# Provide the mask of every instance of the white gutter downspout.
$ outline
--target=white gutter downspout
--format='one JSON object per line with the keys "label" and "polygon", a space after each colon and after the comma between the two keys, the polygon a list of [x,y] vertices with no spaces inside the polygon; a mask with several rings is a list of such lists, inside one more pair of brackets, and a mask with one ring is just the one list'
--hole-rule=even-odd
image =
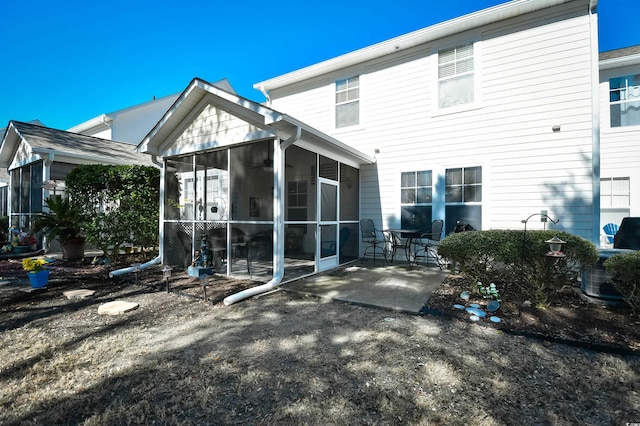
{"label": "white gutter downspout", "polygon": [[591,61],[592,125],[592,201],[593,205],[592,210],[593,217],[592,226],[592,241],[598,247],[600,247],[600,173],[601,165],[600,156],[601,152],[600,145],[600,123],[599,64],[598,27],[598,23],[596,11],[598,0],[590,0],[589,5],[590,32],[591,34]]}
{"label": "white gutter downspout", "polygon": [[274,275],[272,279],[265,284],[242,291],[229,296],[224,299],[223,303],[227,306],[250,297],[269,291],[273,289],[280,284],[284,275],[284,244],[282,243],[284,234],[284,193],[283,195],[285,165],[284,154],[286,149],[300,140],[302,132],[301,127],[296,126],[295,134],[281,143],[274,155],[274,221],[273,244],[273,253]]}

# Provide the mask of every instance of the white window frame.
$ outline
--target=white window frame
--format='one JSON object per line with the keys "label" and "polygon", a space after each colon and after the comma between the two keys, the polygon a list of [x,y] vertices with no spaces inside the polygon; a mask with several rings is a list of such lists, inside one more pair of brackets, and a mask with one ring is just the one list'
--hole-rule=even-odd
{"label": "white window frame", "polygon": [[[474,39],[459,42],[440,47],[432,51],[432,74],[433,78],[432,91],[435,94],[432,98],[432,116],[437,116],[466,111],[481,108],[482,104],[482,92],[481,88],[482,74],[481,60],[482,50],[482,42],[478,39]],[[473,46],[473,101],[462,104],[441,108],[440,105],[440,82],[439,73],[440,67],[439,60],[441,52],[469,45]]]}
{"label": "white window frame", "polygon": [[[435,190],[433,182],[434,182],[434,174],[433,170],[410,170],[401,172],[400,185],[400,202],[401,206],[426,206],[433,205],[434,190]],[[417,191],[422,188],[427,188],[431,190],[430,202],[418,202],[418,196]],[[431,181],[429,185],[419,185],[417,173],[423,173],[428,171],[431,175]],[[411,186],[403,186],[402,177],[404,173],[413,173],[415,176],[415,185]],[[404,202],[402,192],[406,189],[414,189],[414,202]]]}
{"label": "white window frame", "polygon": [[[444,201],[446,205],[475,204],[479,205],[483,203],[485,190],[484,187],[484,167],[481,165],[470,166],[463,166],[447,167],[444,172],[445,186]],[[461,169],[462,177],[462,182],[459,184],[448,185],[446,182],[446,174],[448,170]],[[465,180],[465,169],[480,168],[480,182],[468,183]],[[480,187],[480,201],[468,201],[465,196],[465,189],[469,187]],[[450,187],[461,187],[461,193],[462,201],[447,201],[447,189]]]}
{"label": "white window frame", "polygon": [[[627,79],[627,82],[635,77],[640,82],[640,73],[637,74],[630,74],[614,76],[607,78],[608,90],[607,102],[608,104],[608,124],[610,129],[627,129],[627,128],[640,126],[640,122],[637,124],[633,124],[613,126],[612,123],[611,107],[614,105],[624,106],[626,104],[630,104],[634,102],[640,102],[640,96],[634,99],[628,99],[628,95],[627,93],[633,89],[640,94],[640,84],[633,86],[628,85],[623,88],[611,88],[611,81],[615,79]],[[620,91],[620,100],[614,101],[611,100],[611,94],[617,91]]]}
{"label": "white window frame", "polygon": [[[360,126],[362,113],[361,105],[362,93],[362,75],[358,74],[355,74],[348,77],[335,80],[333,87],[334,88],[333,92],[334,128],[337,130],[342,130],[356,128]],[[353,104],[357,102],[358,108],[358,112],[357,123],[342,126],[338,127],[338,107],[344,105]],[[357,98],[349,99],[348,95],[356,86],[358,90],[358,94]],[[347,93],[347,99],[340,102],[336,99],[339,93]],[[350,81],[358,78],[358,85],[352,87],[349,85]],[[341,90],[338,89],[340,82],[346,82],[346,88]]]}

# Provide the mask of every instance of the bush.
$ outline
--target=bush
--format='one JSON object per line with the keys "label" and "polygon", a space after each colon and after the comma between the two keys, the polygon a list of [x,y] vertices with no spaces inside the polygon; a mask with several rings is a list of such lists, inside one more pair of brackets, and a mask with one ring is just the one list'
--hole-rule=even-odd
{"label": "bush", "polygon": [[[594,245],[585,239],[565,232],[547,230],[543,231],[533,230],[525,232],[518,230],[489,230],[452,234],[441,241],[438,250],[439,255],[453,262],[456,268],[474,282],[499,282],[504,286],[517,286],[523,298],[534,300],[537,306],[542,307],[547,306],[552,292],[559,290],[565,285],[570,284],[572,279],[586,266],[595,264],[599,259]],[[563,247],[566,257],[559,261],[545,255],[550,250],[546,241],[555,236],[567,242]]]}
{"label": "bush", "polygon": [[615,255],[607,259],[603,264],[608,273],[612,276],[614,287],[620,292],[624,299],[630,306],[634,315],[638,315],[638,308],[640,305],[640,252],[627,253]]}
{"label": "bush", "polygon": [[145,166],[81,165],[73,169],[66,178],[67,190],[70,196],[83,206],[83,213],[86,224],[86,237],[88,242],[101,249],[108,258],[116,260],[121,247],[127,243],[142,247],[154,247],[158,244],[159,228],[159,193],[160,177],[158,168]]}

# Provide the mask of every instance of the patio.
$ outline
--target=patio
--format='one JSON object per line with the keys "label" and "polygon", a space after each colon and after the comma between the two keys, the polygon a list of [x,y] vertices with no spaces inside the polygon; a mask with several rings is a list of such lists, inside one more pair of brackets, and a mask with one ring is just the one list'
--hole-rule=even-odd
{"label": "patio", "polygon": [[282,288],[286,291],[291,291],[312,295],[331,300],[346,302],[363,306],[378,307],[417,315],[433,291],[439,287],[449,272],[439,270],[438,266],[408,268],[407,264],[398,264],[373,267],[370,261],[361,265],[357,264],[319,274],[283,284]]}

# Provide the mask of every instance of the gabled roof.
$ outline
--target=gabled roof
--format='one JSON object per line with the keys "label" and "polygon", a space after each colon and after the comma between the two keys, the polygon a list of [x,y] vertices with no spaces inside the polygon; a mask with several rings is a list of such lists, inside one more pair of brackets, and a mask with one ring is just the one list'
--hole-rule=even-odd
{"label": "gabled roof", "polygon": [[309,147],[314,146],[320,151],[329,154],[338,155],[344,160],[356,164],[375,163],[374,158],[351,147],[309,126],[302,122],[263,105],[222,89],[199,78],[194,78],[173,105],[137,147],[137,151],[155,155],[162,155],[160,148],[167,140],[173,137],[199,112],[196,107],[204,101],[263,130],[267,135],[276,136],[283,139],[293,136],[299,127],[301,133],[301,140]]}
{"label": "gabled roof", "polygon": [[342,69],[439,39],[493,23],[572,1],[581,1],[588,5],[590,9],[595,9],[597,5],[597,0],[513,0],[502,4],[434,25],[333,58],[253,85],[256,90],[266,91],[275,89]]}
{"label": "gabled roof", "polygon": [[9,168],[22,142],[28,145],[32,153],[46,159],[52,153],[55,161],[66,162],[74,164],[135,164],[148,165],[152,164],[148,156],[141,155],[135,151],[133,146],[129,144],[78,134],[17,121],[10,121],[0,147],[0,168]]}

